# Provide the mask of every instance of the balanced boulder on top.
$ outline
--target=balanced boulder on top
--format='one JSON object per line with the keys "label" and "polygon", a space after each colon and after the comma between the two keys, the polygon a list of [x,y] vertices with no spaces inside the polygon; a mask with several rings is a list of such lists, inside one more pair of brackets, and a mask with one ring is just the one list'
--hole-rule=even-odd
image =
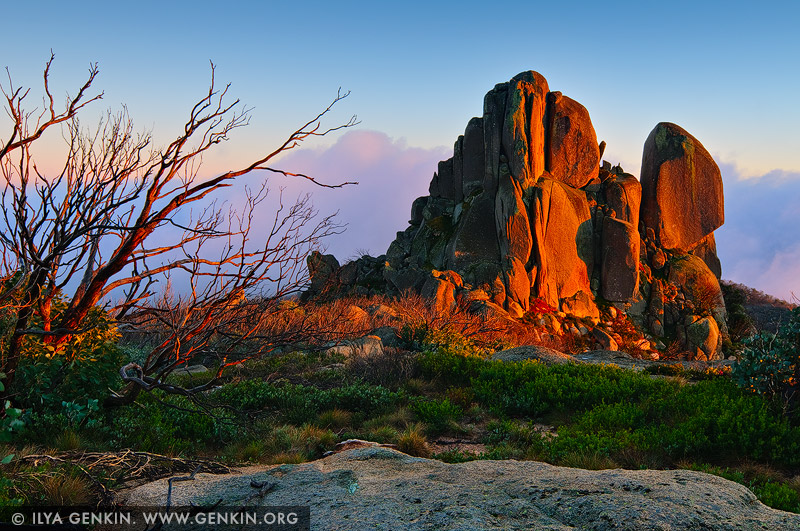
{"label": "balanced boulder on top", "polygon": [[719,168],[702,144],[682,128],[672,123],[662,122],[655,127],[646,140],[643,155],[641,180],[643,196],[641,210],[641,217],[645,225],[653,229],[658,244],[666,249],[690,250],[724,223],[723,185]]}

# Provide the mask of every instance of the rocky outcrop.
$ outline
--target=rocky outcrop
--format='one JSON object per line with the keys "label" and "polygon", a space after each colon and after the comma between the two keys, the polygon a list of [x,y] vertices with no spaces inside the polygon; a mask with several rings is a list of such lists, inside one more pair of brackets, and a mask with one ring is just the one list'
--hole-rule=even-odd
{"label": "rocky outcrop", "polygon": [[[358,441],[350,449],[311,463],[253,467],[228,475],[195,474],[194,480],[173,483],[171,497],[173,506],[208,506],[219,503],[226,508],[257,504],[268,506],[310,506],[311,529],[550,529],[616,529],[625,530],[654,529],[800,529],[800,515],[774,510],[760,503],[748,488],[714,475],[684,470],[609,470],[593,471],[558,467],[539,462],[497,461],[475,461],[453,464],[408,456],[397,451]],[[163,507],[169,486],[167,478],[129,490],[124,500],[127,506]]]}
{"label": "rocky outcrop", "polygon": [[[720,333],[725,336],[724,307],[707,308],[707,297],[690,286],[693,277],[721,277],[713,231],[724,222],[721,173],[711,157],[698,140],[675,124],[659,123],[644,144],[641,182],[620,167],[600,162],[601,148],[587,110],[582,105],[559,92],[551,92],[544,77],[531,70],[493,87],[484,97],[484,114],[469,121],[463,135],[455,141],[453,157],[440,163],[429,187],[429,195],[412,203],[410,225],[389,245],[382,271],[372,263],[345,264],[339,277],[345,292],[383,284],[389,292],[417,291],[431,297],[441,312],[457,304],[459,295],[478,288],[489,297],[472,306],[485,313],[500,309],[517,318],[544,306],[589,323],[598,319],[598,305],[627,313],[643,330],[668,344],[678,337],[690,353],[718,358],[720,351],[706,352],[715,338],[712,325],[704,342],[688,341],[687,325],[710,316]],[[442,279],[430,279],[431,270],[450,270],[460,275],[467,287],[450,288]],[[312,264],[312,291],[329,282],[331,276],[317,256]],[[687,260],[692,263],[692,275],[676,274]],[[345,277],[360,279],[349,284]]]}

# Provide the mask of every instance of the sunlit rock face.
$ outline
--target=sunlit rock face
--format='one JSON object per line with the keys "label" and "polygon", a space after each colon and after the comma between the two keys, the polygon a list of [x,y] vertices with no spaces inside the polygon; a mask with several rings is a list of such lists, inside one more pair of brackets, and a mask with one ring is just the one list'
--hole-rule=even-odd
{"label": "sunlit rock face", "polygon": [[703,145],[685,130],[675,124],[662,122],[653,129],[645,142],[643,154],[641,180],[643,196],[641,210],[641,217],[646,226],[653,229],[657,243],[666,249],[691,250],[724,223],[723,187],[719,168]]}
{"label": "sunlit rock face", "polygon": [[[658,124],[645,142],[641,179],[600,160],[601,150],[588,111],[579,102],[551,89],[543,75],[529,70],[493,87],[485,96],[483,116],[472,118],[454,144],[454,156],[440,163],[429,185],[429,195],[413,201],[410,224],[379,259],[367,257],[338,278],[340,292],[423,291],[444,308],[461,299],[485,303],[514,317],[547,306],[582,319],[596,319],[599,305],[625,312],[653,337],[682,337],[686,346],[709,358],[719,357],[719,331],[724,329],[724,308],[710,307],[706,299],[716,297],[684,285],[674,263],[692,255],[693,278],[719,278],[721,271],[712,232],[724,221],[722,183],[719,169],[701,143],[680,127],[666,122]],[[442,278],[441,271],[450,270],[464,280],[459,287]],[[319,281],[311,286],[320,292]]]}

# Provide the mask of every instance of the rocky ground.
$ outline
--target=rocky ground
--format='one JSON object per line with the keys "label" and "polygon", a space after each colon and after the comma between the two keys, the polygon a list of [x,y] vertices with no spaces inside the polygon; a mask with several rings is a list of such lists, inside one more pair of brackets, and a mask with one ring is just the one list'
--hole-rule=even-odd
{"label": "rocky ground", "polygon": [[[264,505],[310,505],[313,529],[596,529],[683,529],[800,529],[800,516],[767,508],[745,487],[713,475],[689,471],[611,470],[591,471],[553,466],[539,462],[481,461],[452,464],[409,456],[388,448],[368,446],[347,450],[308,464],[249,467],[229,475],[198,474],[193,481],[174,483],[171,496],[173,505],[211,505],[221,500],[224,506],[240,507],[246,503]],[[127,491],[126,500],[129,505],[164,506],[169,482],[165,479]]]}

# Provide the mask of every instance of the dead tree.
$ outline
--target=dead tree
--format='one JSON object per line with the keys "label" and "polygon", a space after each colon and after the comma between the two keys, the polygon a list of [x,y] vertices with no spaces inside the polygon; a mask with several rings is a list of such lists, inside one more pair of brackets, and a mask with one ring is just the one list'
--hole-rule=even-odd
{"label": "dead tree", "polygon": [[[0,84],[12,131],[0,144],[0,170],[2,177],[0,252],[0,310],[9,326],[0,364],[9,384],[13,380],[26,337],[36,336],[55,352],[90,325],[86,318],[99,303],[118,320],[147,308],[151,317],[159,310],[147,302],[154,296],[156,279],[183,272],[190,278],[190,290],[170,316],[173,332],[156,347],[136,377],[122,371],[128,383],[149,387],[192,356],[182,346],[205,344],[230,329],[229,320],[237,315],[237,302],[256,296],[266,283],[272,290],[266,300],[278,299],[296,290],[304,284],[302,266],[307,253],[338,228],[330,216],[319,220],[306,197],[289,206],[280,202],[268,234],[254,233],[253,212],[267,197],[266,176],[274,173],[311,181],[318,186],[335,188],[354,183],[325,184],[310,176],[275,168],[270,161],[306,140],[356,125],[356,116],[338,126],[324,127],[323,122],[335,104],[349,95],[340,91],[330,105],[289,135],[283,143],[256,156],[245,164],[207,179],[199,176],[203,155],[227,140],[234,130],[249,124],[249,110],[228,97],[229,86],[217,87],[212,63],[210,87],[194,106],[177,138],[163,148],[153,148],[149,134],[137,134],[126,111],[107,114],[93,131],[83,128],[77,117],[81,110],[104,95],[90,92],[98,72],[96,64],[90,68],[87,80],[74,96],[68,96],[64,108],[57,107],[49,83],[52,55],[44,69],[44,106],[37,111],[27,108],[29,90],[14,85],[9,74],[7,84]],[[40,172],[32,148],[47,130],[62,127],[68,150],[58,173]],[[261,180],[237,210],[214,203],[214,194],[248,174]],[[52,312],[53,302],[58,296],[66,302],[64,311]],[[240,328],[236,341],[242,342],[251,332]]]}

